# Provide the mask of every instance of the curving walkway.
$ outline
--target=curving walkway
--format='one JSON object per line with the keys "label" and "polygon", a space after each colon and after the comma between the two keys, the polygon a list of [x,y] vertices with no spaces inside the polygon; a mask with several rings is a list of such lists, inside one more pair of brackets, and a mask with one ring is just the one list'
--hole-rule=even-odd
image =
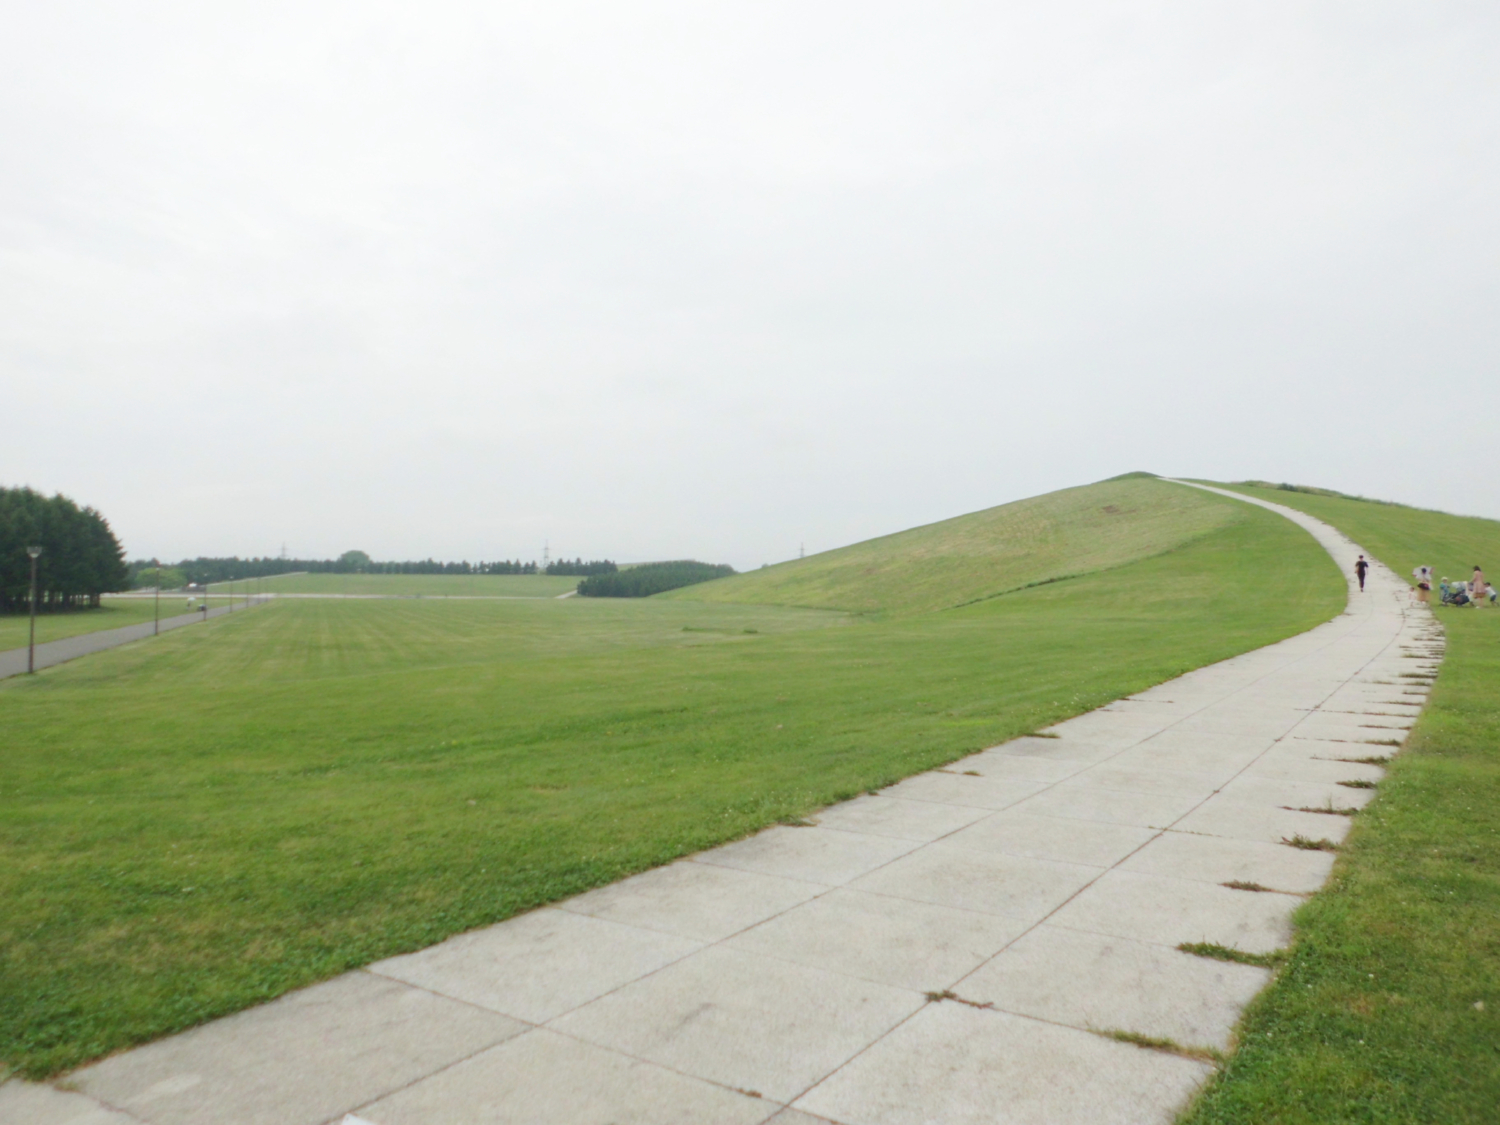
{"label": "curving walkway", "polygon": [[[86,655],[106,650],[153,636],[157,631],[155,622],[145,622],[119,628],[80,634],[54,641],[37,644],[35,650],[35,667],[38,671]],[[28,649],[23,647],[0,652],[0,679],[27,673]],[[198,623],[206,618],[201,610],[161,618],[158,631],[163,632]],[[216,617],[263,603],[257,599],[251,605],[232,610],[228,605],[208,610],[207,617]]]}
{"label": "curving walkway", "polygon": [[[1269,978],[1266,969],[1181,953],[1179,943],[1209,943],[1262,953],[1287,944],[1292,910],[1329,876],[1332,853],[1289,846],[1288,839],[1340,841],[1349,817],[1321,810],[1363,806],[1374,794],[1339,782],[1377,780],[1382,770],[1356,760],[1391,753],[1419,711],[1442,644],[1428,611],[1407,606],[1407,585],[1377,564],[1342,616],[1305,634],[1195,672],[1054,727],[822,812],[809,827],[781,827],[404,957],[398,957],[74,1073],[71,1092],[15,1082],[0,1088],[0,1122],[32,1125],[235,1122],[240,1125],[365,1121],[381,1125],[815,1124],[1167,1123],[1211,1071],[1193,1050],[1228,1048],[1237,1015]],[[1334,530],[1293,510],[1265,504],[1309,529],[1348,573],[1359,549]],[[1111,1031],[1173,1041],[1182,1051],[1142,1048],[1107,1037]]]}

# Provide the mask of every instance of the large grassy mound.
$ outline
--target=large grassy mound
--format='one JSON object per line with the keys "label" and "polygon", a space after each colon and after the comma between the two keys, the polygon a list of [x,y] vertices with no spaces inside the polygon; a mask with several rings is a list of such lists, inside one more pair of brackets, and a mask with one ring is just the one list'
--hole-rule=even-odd
{"label": "large grassy mound", "polygon": [[[1489,1125],[1500,1118],[1500,679],[1500,610],[1436,608],[1435,613],[1447,636],[1447,651],[1427,709],[1390,766],[1378,798],[1354,822],[1328,888],[1300,910],[1291,958],[1274,984],[1251,1008],[1242,1026],[1240,1048],[1183,1122],[1198,1125],[1444,1122]],[[1458,579],[1480,562],[1491,576],[1500,571],[1500,521],[1279,489],[1239,487],[1239,491],[1307,512],[1337,527],[1403,576],[1422,563]]]}
{"label": "large grassy mound", "polygon": [[1140,518],[1154,523],[1171,500],[1195,512],[1210,504],[1217,528],[1147,559],[938,613],[855,616],[833,611],[659,600],[288,600],[0,684],[6,736],[0,763],[0,1060],[38,1077],[246,1006],[381,957],[413,949],[817,809],[1312,626],[1342,609],[1345,586],[1325,553],[1302,530],[1270,512],[1178,486],[1136,482],[1091,493],[1084,510],[1136,495]]}
{"label": "large grassy mound", "polygon": [[664,595],[658,597],[749,604],[774,604],[865,612],[918,612],[957,606],[1055,579],[1092,572],[1156,555],[1224,527],[1237,518],[1232,504],[1207,494],[1145,476],[1132,476],[1034,497]]}

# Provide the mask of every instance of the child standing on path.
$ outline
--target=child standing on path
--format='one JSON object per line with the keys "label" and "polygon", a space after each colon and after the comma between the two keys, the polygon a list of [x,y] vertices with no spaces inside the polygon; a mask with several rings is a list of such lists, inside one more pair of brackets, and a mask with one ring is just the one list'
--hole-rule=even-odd
{"label": "child standing on path", "polygon": [[1353,567],[1358,577],[1360,591],[1364,593],[1366,573],[1369,565],[1362,553]]}

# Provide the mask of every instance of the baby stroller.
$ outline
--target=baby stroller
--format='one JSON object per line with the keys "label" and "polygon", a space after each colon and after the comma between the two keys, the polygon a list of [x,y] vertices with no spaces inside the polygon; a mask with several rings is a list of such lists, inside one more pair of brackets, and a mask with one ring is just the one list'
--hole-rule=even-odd
{"label": "baby stroller", "polygon": [[1441,604],[1459,607],[1473,604],[1467,589],[1467,583],[1463,582],[1450,583],[1446,578],[1440,582]]}

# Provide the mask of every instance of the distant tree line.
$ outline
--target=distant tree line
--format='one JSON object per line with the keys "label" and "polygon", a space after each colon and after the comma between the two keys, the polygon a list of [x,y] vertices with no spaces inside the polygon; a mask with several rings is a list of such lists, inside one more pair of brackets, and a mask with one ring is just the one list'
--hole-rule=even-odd
{"label": "distant tree line", "polygon": [[38,562],[38,611],[51,611],[98,605],[102,594],[128,588],[130,575],[123,557],[123,549],[103,516],[91,507],[82,507],[60,493],[49,498],[29,488],[0,488],[0,612],[30,611],[30,560],[26,547],[39,545],[43,550]]}
{"label": "distant tree line", "polygon": [[[544,572],[535,561],[505,560],[490,562],[441,562],[434,560],[376,561],[363,551],[347,551],[336,559],[244,558],[233,557],[223,558],[200,557],[162,565],[161,584],[165,587],[235,581],[248,578],[261,578],[297,572],[352,574],[474,575],[530,575]],[[606,560],[587,562],[577,559],[572,561],[560,560],[544,568],[546,574],[583,576],[615,572],[616,564]],[[129,585],[138,588],[156,585],[156,561],[136,560],[129,563]]]}
{"label": "distant tree line", "polygon": [[618,571],[586,577],[578,584],[578,595],[600,597],[643,597],[669,590],[735,574],[732,566],[709,564],[693,560],[680,560],[645,564]]}
{"label": "distant tree line", "polygon": [[614,562],[607,560],[600,560],[585,562],[581,558],[570,561],[560,560],[549,563],[545,569],[545,574],[560,576],[587,576],[614,573],[619,569]]}

